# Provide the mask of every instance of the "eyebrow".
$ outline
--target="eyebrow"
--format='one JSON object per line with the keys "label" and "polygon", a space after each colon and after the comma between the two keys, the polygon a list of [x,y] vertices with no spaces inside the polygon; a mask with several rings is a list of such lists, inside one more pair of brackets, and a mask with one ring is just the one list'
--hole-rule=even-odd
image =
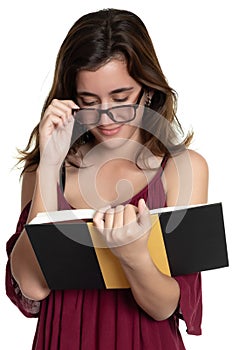
{"label": "eyebrow", "polygon": [[[124,92],[132,91],[133,89],[133,87],[125,87],[123,88],[119,88],[111,91],[110,94],[111,95]],[[87,96],[98,97],[98,95],[91,92],[85,91],[79,91],[77,92],[78,96]]]}

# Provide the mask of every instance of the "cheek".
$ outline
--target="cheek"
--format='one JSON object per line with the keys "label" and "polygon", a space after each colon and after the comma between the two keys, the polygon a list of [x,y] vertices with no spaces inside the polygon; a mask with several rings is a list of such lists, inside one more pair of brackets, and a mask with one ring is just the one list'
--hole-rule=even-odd
{"label": "cheek", "polygon": [[143,115],[145,111],[145,107],[142,105],[141,104],[138,108],[136,113],[136,117],[134,121],[135,122],[134,125],[140,127],[142,123],[142,121]]}

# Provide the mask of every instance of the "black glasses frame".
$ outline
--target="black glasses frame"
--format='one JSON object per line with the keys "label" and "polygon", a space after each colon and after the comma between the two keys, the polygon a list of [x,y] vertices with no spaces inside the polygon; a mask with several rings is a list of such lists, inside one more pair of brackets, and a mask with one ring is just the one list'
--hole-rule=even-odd
{"label": "black glasses frame", "polygon": [[[135,104],[131,104],[114,106],[110,108],[106,109],[88,108],[72,109],[72,113],[74,117],[77,121],[78,122],[83,125],[95,125],[99,124],[102,114],[107,114],[107,115],[112,121],[116,123],[121,124],[134,120],[136,116],[136,111],[139,106],[139,104],[144,93],[144,89],[142,88],[140,91],[138,98]],[[118,121],[116,120],[111,112],[111,110],[116,110],[121,108],[125,108],[130,107],[134,109],[134,113],[133,117],[125,121]],[[80,111],[93,111],[98,112],[98,117],[96,122],[94,123],[80,123],[76,117]]]}

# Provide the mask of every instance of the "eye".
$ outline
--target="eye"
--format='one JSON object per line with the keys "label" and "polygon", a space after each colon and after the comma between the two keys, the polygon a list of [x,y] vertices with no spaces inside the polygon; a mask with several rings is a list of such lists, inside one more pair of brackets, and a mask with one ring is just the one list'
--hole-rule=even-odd
{"label": "eye", "polygon": [[115,93],[117,94],[113,94],[111,97],[112,101],[116,103],[121,103],[121,104],[126,102],[130,100],[130,95],[125,93]]}
{"label": "eye", "polygon": [[88,107],[93,106],[100,104],[97,102],[99,101],[86,102],[85,101],[81,103],[83,104],[81,105],[90,106]]}
{"label": "eye", "polygon": [[128,97],[123,97],[125,98],[114,98],[114,102],[120,103],[125,102],[128,100]]}
{"label": "eye", "polygon": [[80,97],[79,100],[80,102],[79,103],[81,107],[89,107],[97,105],[100,103],[97,99],[87,99]]}

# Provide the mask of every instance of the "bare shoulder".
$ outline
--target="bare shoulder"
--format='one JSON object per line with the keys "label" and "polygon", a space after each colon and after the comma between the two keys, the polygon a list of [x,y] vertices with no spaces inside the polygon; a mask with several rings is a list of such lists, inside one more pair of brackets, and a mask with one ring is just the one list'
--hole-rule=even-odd
{"label": "bare shoulder", "polygon": [[191,163],[192,166],[194,171],[200,171],[209,173],[208,172],[208,164],[205,158],[199,153],[193,150],[187,150]]}
{"label": "bare shoulder", "polygon": [[208,165],[206,159],[202,155],[195,151],[190,149],[173,157],[169,158],[166,165],[163,178],[164,186],[165,190],[167,194],[167,201],[170,202],[169,205],[176,205],[177,201],[178,201],[180,205],[187,204],[195,204],[202,203],[207,201],[208,177]]}
{"label": "bare shoulder", "polygon": [[34,191],[36,179],[36,172],[35,168],[28,168],[24,173],[22,177],[22,181],[21,198],[21,209],[23,209],[32,199]]}
{"label": "bare shoulder", "polygon": [[188,150],[168,159],[167,164],[165,168],[165,172],[168,176],[171,172],[173,176],[174,175],[174,171],[178,169],[180,167],[191,167],[193,172],[200,171],[204,172],[208,172],[208,165],[206,159],[199,153],[193,150],[189,149]]}

